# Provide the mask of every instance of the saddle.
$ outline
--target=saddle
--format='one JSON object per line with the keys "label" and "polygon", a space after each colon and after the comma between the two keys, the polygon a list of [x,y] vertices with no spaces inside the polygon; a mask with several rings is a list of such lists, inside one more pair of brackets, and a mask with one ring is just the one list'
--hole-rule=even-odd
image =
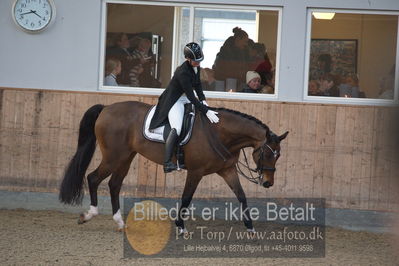
{"label": "saddle", "polygon": [[[184,104],[184,112],[182,129],[179,137],[177,143],[176,156],[178,165],[180,168],[184,168],[184,152],[182,146],[188,143],[192,135],[192,131],[195,120],[195,107],[190,103]],[[156,106],[152,106],[147,113],[144,121],[143,132],[144,137],[148,140],[163,143],[165,143],[171,129],[169,121],[168,120],[166,125],[159,127],[153,130],[149,130],[149,126],[152,118],[154,114]]]}

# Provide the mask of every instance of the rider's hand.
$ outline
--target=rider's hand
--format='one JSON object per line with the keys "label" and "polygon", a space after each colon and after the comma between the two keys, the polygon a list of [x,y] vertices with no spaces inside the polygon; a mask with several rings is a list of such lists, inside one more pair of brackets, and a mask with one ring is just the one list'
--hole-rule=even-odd
{"label": "rider's hand", "polygon": [[206,106],[209,106],[205,100],[204,99],[201,103]]}
{"label": "rider's hand", "polygon": [[219,121],[219,119],[217,115],[219,113],[211,110],[208,110],[206,114],[206,115],[212,124],[213,123],[218,123]]}

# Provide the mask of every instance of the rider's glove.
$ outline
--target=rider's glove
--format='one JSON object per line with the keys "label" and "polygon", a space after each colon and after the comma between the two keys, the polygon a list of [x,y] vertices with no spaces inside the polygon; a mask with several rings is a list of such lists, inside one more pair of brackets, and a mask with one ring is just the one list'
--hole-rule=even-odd
{"label": "rider's glove", "polygon": [[201,103],[206,106],[209,106],[205,100],[204,99]]}
{"label": "rider's glove", "polygon": [[212,124],[213,123],[218,123],[219,121],[219,119],[217,115],[215,115],[219,113],[211,110],[208,110],[206,114],[206,115]]}

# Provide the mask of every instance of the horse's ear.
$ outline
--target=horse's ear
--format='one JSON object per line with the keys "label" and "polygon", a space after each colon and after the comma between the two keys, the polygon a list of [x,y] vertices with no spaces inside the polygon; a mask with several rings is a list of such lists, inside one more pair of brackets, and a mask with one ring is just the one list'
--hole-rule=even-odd
{"label": "horse's ear", "polygon": [[286,138],[289,132],[290,131],[286,131],[285,133],[278,137],[278,138],[280,142]]}

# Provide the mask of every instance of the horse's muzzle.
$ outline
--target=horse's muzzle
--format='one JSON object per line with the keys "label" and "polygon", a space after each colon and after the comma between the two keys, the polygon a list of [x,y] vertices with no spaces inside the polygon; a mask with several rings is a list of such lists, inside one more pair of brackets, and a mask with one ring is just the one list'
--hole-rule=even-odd
{"label": "horse's muzzle", "polygon": [[265,188],[269,188],[270,187],[274,185],[270,182],[268,180],[267,182],[266,180],[263,184],[263,185]]}

